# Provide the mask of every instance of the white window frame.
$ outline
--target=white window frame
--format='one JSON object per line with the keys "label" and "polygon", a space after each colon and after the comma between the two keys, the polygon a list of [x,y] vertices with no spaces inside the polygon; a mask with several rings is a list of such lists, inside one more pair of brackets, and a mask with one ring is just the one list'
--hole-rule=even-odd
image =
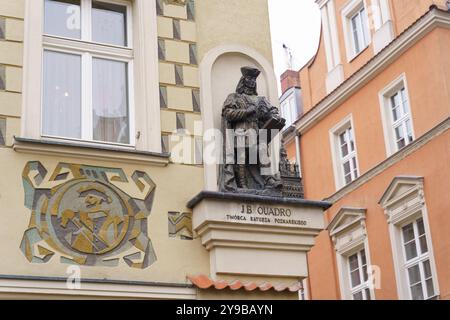
{"label": "white window frame", "polygon": [[[359,163],[358,157],[357,144],[354,124],[352,114],[350,114],[339,123],[332,128],[329,133],[330,137],[330,142],[333,164],[334,173],[335,181],[335,185],[337,190],[341,189],[355,180],[360,176]],[[350,128],[352,128],[354,146],[354,150],[348,153],[348,155],[343,158],[341,154],[340,135],[344,132]],[[350,183],[346,183],[345,178],[344,167],[344,163],[350,160],[352,180]],[[352,167],[352,162],[351,160],[354,156],[357,168]],[[358,172],[356,178],[354,175],[354,169]]]}
{"label": "white window frame", "polygon": [[[338,270],[341,299],[346,300],[353,300],[353,294],[361,290],[369,289],[371,300],[376,300],[374,287],[371,283],[372,279],[370,275],[372,267],[370,256],[369,246],[366,225],[366,209],[358,208],[351,208],[343,207],[335,216],[327,228],[333,243],[336,253],[337,268]],[[365,251],[368,276],[368,280],[364,283],[362,274],[360,286],[352,287],[351,282],[349,262],[349,258],[353,255],[363,251]]]}
{"label": "white window frame", "polygon": [[392,249],[396,279],[398,298],[401,300],[411,300],[411,296],[407,266],[404,245],[402,228],[410,223],[422,218],[426,236],[428,251],[425,260],[429,259],[435,293],[435,297],[439,297],[439,282],[435,265],[435,260],[433,250],[432,235],[429,224],[428,213],[424,191],[424,179],[420,177],[396,177],[385,192],[379,203],[384,208],[388,223]]}
{"label": "white window frame", "polygon": [[[127,46],[117,46],[94,42],[92,39],[91,20],[92,0],[81,0],[81,15],[82,19],[81,30],[81,39],[74,39],[51,35],[43,34],[43,51],[71,54],[76,55],[81,57],[81,81],[82,85],[81,126],[82,127],[81,138],[71,138],[60,136],[53,136],[44,134],[43,129],[43,112],[41,112],[41,133],[41,137],[51,140],[69,140],[77,142],[85,142],[106,145],[112,145],[128,147],[134,147],[136,142],[135,123],[134,88],[133,46],[132,19],[132,7],[130,1],[120,0],[101,0],[101,2],[120,5],[126,7],[126,14]],[[127,63],[127,98],[129,133],[129,144],[123,144],[111,142],[97,141],[93,139],[93,121],[92,116],[93,112],[92,95],[92,75],[93,59],[97,58],[115,61]],[[41,105],[44,109],[44,102],[42,96]]]}
{"label": "white window frame", "polygon": [[[371,43],[372,39],[369,20],[368,13],[368,6],[365,0],[349,0],[344,6],[341,11],[341,15],[344,32],[344,36],[346,47],[347,58],[348,62],[352,61],[355,58],[365,50]],[[364,36],[367,36],[366,43],[361,42],[361,47],[359,51],[356,51],[355,41],[353,33],[352,22],[352,18],[359,13],[364,7],[365,11],[365,18],[367,22],[367,30],[365,30],[361,23],[361,31]],[[367,35],[364,35],[364,31],[366,31]],[[362,23],[361,18],[360,21]]]}
{"label": "white window frame", "polygon": [[[425,253],[421,253],[420,240],[418,234],[418,222],[421,218],[423,222],[422,212],[419,212],[415,218],[409,221],[404,222],[399,228],[401,235],[401,240],[403,260],[403,268],[406,275],[408,285],[410,288],[410,285],[408,269],[417,265],[420,271],[420,283],[422,287],[422,291],[424,295],[425,300],[431,299],[436,297],[436,292],[435,279],[432,273],[431,278],[433,282],[434,290],[435,294],[432,296],[427,296],[426,279],[424,273],[423,266],[423,262],[428,260],[431,268],[430,251],[428,236],[426,229],[425,231],[425,235],[428,251]],[[414,233],[414,238],[413,240],[415,243],[417,253],[417,257],[409,260],[406,259],[405,241],[403,233],[403,228],[411,224],[413,225]],[[412,299],[412,293],[410,289],[409,290],[410,299]]]}
{"label": "white window frame", "polygon": [[282,117],[286,119],[286,125],[285,129],[289,128],[298,118],[299,116],[297,101],[295,93],[295,91],[294,91],[282,102],[281,107],[281,111]]}
{"label": "white window frame", "polygon": [[[129,66],[129,77],[128,81],[130,102],[129,108],[130,134],[130,145],[118,145],[96,141],[65,139],[73,143],[86,144],[97,146],[112,145],[118,148],[135,149],[140,151],[161,152],[161,120],[159,102],[159,78],[157,38],[156,0],[108,0],[103,2],[126,4],[129,8],[127,32],[129,32],[127,45],[133,46],[132,52],[130,48],[107,45],[103,45],[77,40],[68,40],[64,38],[44,35],[43,29],[44,23],[44,0],[25,0],[24,64],[22,126],[21,137],[39,140],[50,140],[54,138],[42,136],[41,122],[34,119],[42,119],[43,53],[45,48],[49,48],[53,51],[68,51],[73,54],[73,48],[69,44],[75,41],[79,43],[79,47],[101,57],[127,61],[132,60]],[[83,86],[89,85],[88,81],[83,81]],[[41,101],[40,105],[35,101]],[[137,135],[139,139],[134,140]],[[138,106],[135,110],[134,105]]]}
{"label": "white window frame", "polygon": [[[387,157],[392,155],[401,150],[402,149],[398,149],[395,133],[395,127],[401,125],[405,127],[406,120],[410,119],[413,141],[416,139],[410,96],[407,83],[406,74],[403,73],[383,89],[379,94],[381,117],[382,115],[382,120]],[[408,103],[409,115],[405,115],[400,119],[394,122],[392,111],[391,97],[400,92],[402,88],[404,88]],[[403,148],[409,144],[412,142],[408,142]],[[406,134],[406,128],[403,133]]]}
{"label": "white window frame", "polygon": [[[350,289],[350,294],[353,300],[355,300],[353,297],[355,293],[361,292],[363,296],[363,300],[372,300],[372,296],[369,283],[369,274],[366,275],[368,279],[364,283],[364,276],[363,267],[364,265],[362,261],[362,252],[364,251],[366,262],[365,266],[368,274],[369,266],[367,260],[367,253],[364,247],[350,255],[346,256],[347,261],[346,266],[347,264],[347,271],[349,274],[349,283],[348,285]],[[351,278],[350,257],[356,255],[358,262],[358,269],[361,282],[358,286],[352,287]],[[369,299],[367,299],[366,293],[366,289],[369,290]]]}

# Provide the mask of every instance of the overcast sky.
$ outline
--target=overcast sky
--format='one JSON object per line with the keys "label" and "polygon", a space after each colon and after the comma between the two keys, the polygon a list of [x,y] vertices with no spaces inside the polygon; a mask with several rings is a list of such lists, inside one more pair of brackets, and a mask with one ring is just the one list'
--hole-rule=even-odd
{"label": "overcast sky", "polygon": [[293,69],[297,70],[307,63],[315,53],[317,48],[320,35],[320,12],[314,0],[269,0],[269,7],[271,23],[272,42],[274,57],[274,61],[275,71],[278,77],[287,69],[288,65],[283,43],[291,49],[293,57]]}

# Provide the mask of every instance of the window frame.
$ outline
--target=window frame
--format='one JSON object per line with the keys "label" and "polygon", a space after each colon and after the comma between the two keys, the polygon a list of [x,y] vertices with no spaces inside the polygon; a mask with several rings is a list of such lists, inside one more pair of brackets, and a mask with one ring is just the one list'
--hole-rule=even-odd
{"label": "window frame", "polygon": [[[366,217],[367,209],[363,208],[342,207],[329,224],[327,228],[335,249],[341,299],[346,300],[354,300],[353,293],[365,289],[369,289],[371,300],[376,300],[375,291],[375,284],[377,280],[370,275],[373,269],[371,261],[370,254],[368,236],[366,228]],[[367,281],[356,287],[352,287],[349,261],[349,257],[363,250],[365,251],[367,270]],[[373,286],[371,283],[374,279]]]}
{"label": "window frame", "polygon": [[410,300],[412,297],[410,288],[408,271],[405,267],[406,256],[404,245],[402,228],[407,225],[422,218],[426,237],[428,251],[428,255],[435,294],[433,298],[439,298],[440,294],[439,285],[434,255],[434,250],[431,230],[429,223],[428,212],[424,190],[424,179],[421,177],[406,177],[400,176],[393,179],[389,186],[383,195],[379,203],[385,211],[385,215],[388,223],[395,273],[398,297],[401,300]]}
{"label": "window frame", "polygon": [[[350,28],[352,36],[353,43],[354,55],[356,56],[364,50],[368,46],[369,42],[369,28],[367,19],[368,19],[366,8],[362,5],[356,12],[351,15],[349,19],[350,21]],[[357,24],[355,28],[354,20],[356,19]]]}
{"label": "window frame", "polygon": [[[339,190],[344,187],[350,184],[357,179],[361,174],[359,165],[359,161],[357,147],[357,141],[355,132],[356,132],[355,128],[352,114],[351,114],[345,118],[331,129],[329,133],[330,137],[330,142],[332,157],[335,181],[336,190]],[[352,130],[353,136],[354,150],[349,152],[347,156],[343,157],[341,151],[340,135],[348,130],[350,127]],[[344,165],[347,158],[350,163],[351,173],[352,179],[348,184],[345,179],[345,174]],[[352,169],[352,159],[355,158],[356,168]],[[357,171],[357,175],[354,177],[354,169]]]}
{"label": "window frame", "polygon": [[[386,152],[386,156],[389,157],[405,148],[416,140],[416,136],[414,126],[414,120],[411,99],[408,88],[406,74],[403,73],[379,92],[380,109],[382,121]],[[404,89],[408,104],[408,108],[409,114],[404,116],[396,121],[394,121],[392,110],[392,105],[391,98],[397,93],[401,92],[402,89]],[[404,126],[407,120],[409,120],[411,125],[411,132],[413,140],[400,149],[397,144],[395,129],[398,125]],[[403,100],[401,97],[401,107],[403,107]],[[406,135],[406,129],[402,132]],[[400,120],[404,120],[401,123]]]}
{"label": "window frame", "polygon": [[[353,296],[361,291],[363,298],[362,300],[372,300],[371,292],[369,282],[370,280],[368,272],[367,252],[366,252],[364,247],[352,254],[346,257],[347,261],[347,270],[349,277],[349,284],[350,294],[353,300],[357,300]],[[352,271],[355,271],[358,270],[361,282],[358,286],[353,286],[351,280],[352,275]],[[351,270],[350,263],[350,258],[356,255],[358,262],[358,269]],[[364,273],[363,269],[364,265],[366,267],[367,275],[366,274],[367,280],[364,281]],[[363,264],[362,259],[362,252],[364,252],[366,262],[367,263]],[[367,299],[366,290],[369,290],[369,299]]]}
{"label": "window frame", "polygon": [[301,98],[301,93],[300,88],[296,87],[292,87],[287,90],[279,99],[280,103],[280,113],[282,117],[286,119],[286,126],[281,130],[283,131],[288,130],[290,126],[292,126],[301,116],[303,110]]}
{"label": "window frame", "polygon": [[[159,72],[156,0],[111,0],[99,2],[126,3],[130,6],[127,16],[128,33],[131,32],[132,36],[127,38],[127,46],[133,46],[133,53],[127,55],[133,57],[133,61],[129,67],[133,71],[133,75],[128,79],[129,97],[133,100],[129,107],[130,129],[130,141],[135,140],[133,144],[127,145],[116,144],[108,142],[50,138],[41,135],[42,129],[40,121],[34,121],[42,118],[42,103],[34,103],[42,100],[43,53],[45,40],[47,45],[63,47],[67,45],[66,39],[59,37],[44,37],[44,0],[25,0],[24,61],[24,73],[22,102],[21,137],[34,140],[56,140],[64,145],[64,141],[81,145],[97,146],[101,148],[106,145],[118,149],[132,150],[157,153],[162,153],[161,138],[161,118],[159,100]],[[80,45],[103,55],[108,59],[108,55],[115,60],[126,52],[131,50],[127,47],[92,43],[71,39],[69,41],[77,41]],[[105,46],[108,50],[102,50]],[[134,129],[130,128],[134,123]]]}
{"label": "window frame", "polygon": [[[426,278],[424,272],[423,267],[423,263],[428,260],[430,265],[430,271],[431,269],[430,245],[429,236],[428,236],[422,212],[418,212],[412,220],[411,219],[404,222],[400,225],[398,227],[400,235],[400,240],[402,248],[403,266],[403,271],[405,275],[407,281],[409,297],[411,300],[413,299],[411,289],[411,285],[409,273],[409,269],[415,266],[419,266],[420,278],[420,282],[414,284],[420,283],[421,284],[424,300],[428,300],[432,299],[436,297],[436,285],[435,278],[431,270],[431,278]],[[403,228],[411,224],[413,225],[414,235],[414,239],[409,242],[414,241],[416,248],[417,256],[413,258],[408,260],[407,258],[405,246],[406,245],[404,236],[403,232]],[[420,236],[418,230],[418,221],[421,219],[424,227],[424,234],[426,241],[427,248],[427,252],[423,253],[421,251],[420,240]],[[434,295],[428,297],[428,292],[426,286],[426,280],[431,279],[433,283],[433,287]]]}
{"label": "window frame", "polygon": [[[347,62],[350,62],[358,56],[367,49],[370,45],[372,41],[372,37],[369,20],[368,11],[369,7],[366,0],[349,0],[343,7],[341,10],[341,15],[347,58]],[[360,14],[364,8],[365,21],[367,22],[366,30],[367,34],[366,44],[365,42],[358,52],[357,52],[354,38],[352,23],[352,18],[356,15]],[[361,27],[361,31],[364,35],[364,28],[362,19],[360,17]]]}
{"label": "window frame", "polygon": [[[44,95],[41,96],[41,106],[40,133],[41,137],[51,140],[65,140],[73,142],[79,142],[102,145],[112,145],[126,147],[135,147],[136,142],[135,125],[135,112],[134,99],[133,30],[132,5],[130,1],[118,0],[102,0],[97,2],[120,5],[126,7],[126,46],[120,46],[92,41],[92,2],[96,0],[80,0],[81,10],[81,34],[80,39],[76,39],[46,34],[43,30],[42,43],[43,47],[42,62],[44,66],[44,52],[46,51],[69,54],[80,56],[81,62],[81,138],[76,138],[45,134],[43,125]],[[101,59],[118,62],[126,63],[127,89],[128,124],[129,128],[129,143],[123,143],[94,140],[93,135],[93,83],[92,72],[94,59]],[[42,72],[42,90],[44,90],[44,72]]]}

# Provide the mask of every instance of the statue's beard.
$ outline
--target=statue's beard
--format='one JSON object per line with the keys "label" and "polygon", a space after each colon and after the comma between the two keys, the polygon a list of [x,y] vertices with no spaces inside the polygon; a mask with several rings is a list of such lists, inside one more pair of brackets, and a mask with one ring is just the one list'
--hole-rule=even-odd
{"label": "statue's beard", "polygon": [[257,93],[256,88],[252,88],[245,86],[244,87],[244,94],[249,95],[257,95]]}

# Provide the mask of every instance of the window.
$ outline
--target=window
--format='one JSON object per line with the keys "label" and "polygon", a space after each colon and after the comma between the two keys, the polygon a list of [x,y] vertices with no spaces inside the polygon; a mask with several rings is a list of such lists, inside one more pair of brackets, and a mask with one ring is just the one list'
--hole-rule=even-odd
{"label": "window", "polygon": [[43,77],[42,108],[42,135],[46,137],[71,139],[123,145],[134,145],[134,128],[132,82],[133,54],[131,35],[131,16],[129,3],[121,1],[63,0],[44,0]]}
{"label": "window", "polygon": [[366,221],[366,209],[362,208],[354,208],[344,207],[336,214],[327,228],[336,251],[336,259],[338,268],[340,289],[342,299],[351,300],[371,300],[375,299],[375,289],[379,288],[376,284],[376,278],[373,276],[374,266],[371,266],[369,256],[369,247],[365,219]]}
{"label": "window", "polygon": [[351,117],[347,117],[342,123],[337,125],[330,133],[331,139],[334,168],[336,181],[336,185],[337,189],[344,187],[359,177],[359,173],[357,155],[355,137]]}
{"label": "window", "polygon": [[409,145],[415,140],[408,92],[407,88],[405,75],[402,75],[380,93],[380,104],[383,123],[387,155],[389,156]]}
{"label": "window", "polygon": [[369,43],[369,38],[368,23],[366,11],[364,7],[363,7],[353,15],[350,20],[351,22],[351,29],[355,55],[361,52]]}
{"label": "window", "polygon": [[284,128],[286,130],[302,115],[303,109],[301,97],[301,92],[300,88],[296,87],[292,87],[283,94],[280,99],[280,111],[282,117],[286,120],[286,124]]}
{"label": "window", "polygon": [[358,173],[356,155],[354,137],[353,133],[353,129],[350,127],[343,132],[339,135],[339,141],[340,157],[341,167],[345,183],[348,184],[354,180],[358,177]]}
{"label": "window", "polygon": [[409,144],[414,141],[412,130],[411,120],[409,106],[408,98],[404,86],[400,90],[390,97],[390,105],[392,114],[392,118],[393,124],[392,124],[397,150],[399,150],[403,148]]}
{"label": "window", "polygon": [[380,204],[385,210],[388,220],[397,284],[399,299],[406,300],[418,300],[437,299],[439,295],[438,281],[434,259],[430,227],[428,221],[428,216],[425,196],[423,187],[424,179],[420,177],[410,177],[396,177],[392,182],[380,200]]}
{"label": "window", "polygon": [[359,54],[371,43],[371,35],[369,30],[368,7],[366,4],[366,0],[350,0],[341,11],[344,31],[344,37],[346,45],[347,59],[349,63],[354,58]]}
{"label": "window", "polygon": [[285,128],[289,127],[298,119],[299,115],[296,99],[294,95],[292,95],[282,103],[281,110],[282,117],[286,119],[286,124]]}
{"label": "window", "polygon": [[421,300],[434,298],[436,293],[435,291],[431,269],[427,239],[423,219],[420,218],[402,227],[402,240],[404,251],[404,267],[407,273],[411,299],[416,300]]}
{"label": "window", "polygon": [[353,300],[371,300],[370,290],[369,288],[367,263],[365,251],[364,249],[352,255],[348,259],[348,263],[350,278],[349,276],[350,281],[351,293]]}

